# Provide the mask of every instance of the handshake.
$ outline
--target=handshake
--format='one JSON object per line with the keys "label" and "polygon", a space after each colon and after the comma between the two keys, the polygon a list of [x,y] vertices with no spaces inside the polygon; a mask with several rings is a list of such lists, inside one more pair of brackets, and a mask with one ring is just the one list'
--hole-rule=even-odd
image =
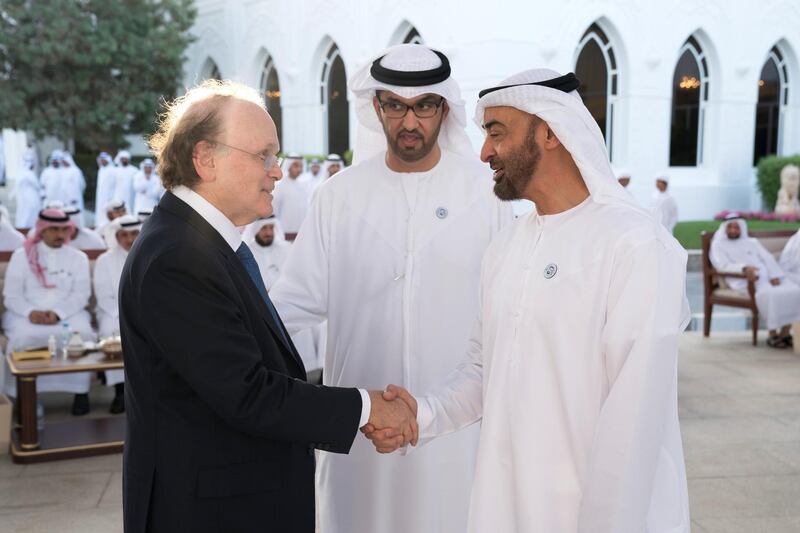
{"label": "handshake", "polygon": [[370,440],[379,453],[390,453],[409,443],[413,446],[417,444],[419,432],[417,421],[417,403],[413,396],[404,388],[394,385],[388,385],[385,392],[375,391],[369,391],[371,403],[371,409],[368,423],[361,428],[362,433]]}

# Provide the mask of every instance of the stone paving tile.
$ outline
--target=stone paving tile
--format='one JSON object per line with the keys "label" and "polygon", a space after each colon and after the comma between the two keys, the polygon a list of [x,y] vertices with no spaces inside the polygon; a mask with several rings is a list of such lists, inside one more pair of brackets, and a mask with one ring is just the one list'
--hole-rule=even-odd
{"label": "stone paving tile", "polygon": [[0,515],[21,511],[86,508],[96,506],[107,486],[112,473],[97,473],[71,474],[0,479]]}
{"label": "stone paving tile", "polygon": [[45,509],[34,513],[24,512],[0,515],[0,533],[122,533],[122,506],[118,508],[103,507],[99,508],[83,508]]}
{"label": "stone paving tile", "polygon": [[7,455],[0,455],[0,479],[7,478],[16,478],[20,476],[24,470],[25,466],[13,463],[10,455],[6,454]]}
{"label": "stone paving tile", "polygon": [[25,468],[21,475],[23,478],[35,476],[59,474],[82,473],[102,472],[106,473],[122,471],[122,454],[110,454],[100,456],[77,459],[25,465]]}
{"label": "stone paving tile", "polygon": [[698,530],[693,527],[692,533],[731,533],[796,533],[800,532],[800,516],[795,516],[791,517],[772,517],[744,519],[740,518],[734,519],[719,518],[702,520],[699,523],[703,529]]}
{"label": "stone paving tile", "polygon": [[767,443],[753,443],[734,445],[722,445],[702,447],[696,446],[686,446],[684,451],[688,478],[694,478],[755,476],[772,475],[800,474],[800,465],[782,459],[780,455],[773,452]]}
{"label": "stone paving tile", "polygon": [[705,478],[694,478],[689,480],[691,516],[702,525],[709,518],[731,520],[742,518],[787,518],[800,516],[800,475],[785,475],[783,476],[756,476]]}
{"label": "stone paving tile", "polygon": [[122,472],[117,472],[112,475],[106,488],[99,502],[99,506],[104,507],[122,507]]}

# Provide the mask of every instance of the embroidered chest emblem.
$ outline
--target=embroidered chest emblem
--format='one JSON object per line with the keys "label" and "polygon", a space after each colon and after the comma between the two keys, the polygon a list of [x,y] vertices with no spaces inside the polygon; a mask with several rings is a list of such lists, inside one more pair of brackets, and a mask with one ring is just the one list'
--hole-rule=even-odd
{"label": "embroidered chest emblem", "polygon": [[550,263],[545,267],[544,272],[544,276],[546,279],[550,279],[554,277],[559,269],[555,263]]}

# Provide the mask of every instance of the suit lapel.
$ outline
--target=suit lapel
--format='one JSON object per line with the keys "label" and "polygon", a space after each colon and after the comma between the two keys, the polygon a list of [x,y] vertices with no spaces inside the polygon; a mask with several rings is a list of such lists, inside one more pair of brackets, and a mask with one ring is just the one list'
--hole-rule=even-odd
{"label": "suit lapel", "polygon": [[[285,342],[283,338],[290,339],[282,323],[275,323],[265,301],[261,297],[260,293],[239,259],[225,240],[208,222],[186,203],[168,191],[164,194],[157,207],[166,210],[184,220],[191,225],[216,246],[231,266],[232,271],[236,273],[242,283],[251,288],[251,295],[255,295],[254,299],[262,317],[270,330],[275,341],[284,348],[303,375],[305,375],[305,370],[301,360],[294,346]],[[285,331],[285,336],[281,335],[281,331]]]}

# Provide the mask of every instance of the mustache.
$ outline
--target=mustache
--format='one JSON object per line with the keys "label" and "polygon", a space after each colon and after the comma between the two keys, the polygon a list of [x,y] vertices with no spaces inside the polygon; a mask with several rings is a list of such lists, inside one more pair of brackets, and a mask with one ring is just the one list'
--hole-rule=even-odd
{"label": "mustache", "polygon": [[496,170],[503,167],[503,161],[498,158],[494,157],[489,160],[489,165],[492,170]]}
{"label": "mustache", "polygon": [[397,137],[400,137],[402,135],[413,135],[419,138],[423,138],[423,135],[417,130],[401,130],[401,131],[397,133]]}

